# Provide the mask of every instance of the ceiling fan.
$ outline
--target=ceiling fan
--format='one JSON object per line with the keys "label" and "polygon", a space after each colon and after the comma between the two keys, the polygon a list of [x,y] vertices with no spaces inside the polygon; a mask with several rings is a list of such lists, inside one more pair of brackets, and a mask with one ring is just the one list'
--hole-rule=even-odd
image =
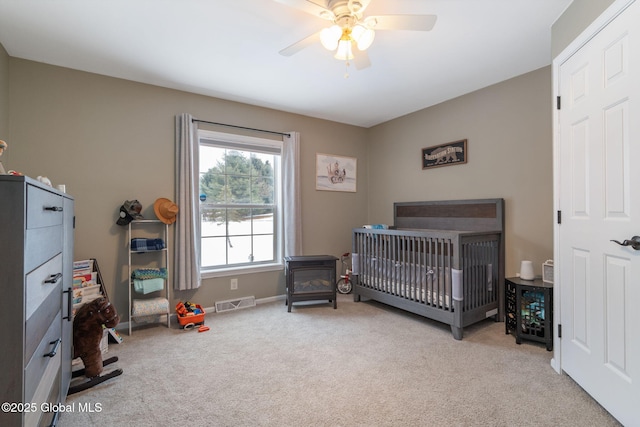
{"label": "ceiling fan", "polygon": [[[364,16],[364,12],[371,0],[274,0],[278,2],[311,14],[333,23],[329,26],[283,49],[279,53],[284,56],[290,56],[311,45],[320,41],[325,48],[335,52],[334,58],[346,61],[348,67],[350,60],[354,60],[354,64],[358,70],[371,66],[366,50],[372,43],[377,30],[398,30],[429,31],[435,26],[437,15],[392,15]],[[354,45],[358,47],[359,53],[354,55]]]}

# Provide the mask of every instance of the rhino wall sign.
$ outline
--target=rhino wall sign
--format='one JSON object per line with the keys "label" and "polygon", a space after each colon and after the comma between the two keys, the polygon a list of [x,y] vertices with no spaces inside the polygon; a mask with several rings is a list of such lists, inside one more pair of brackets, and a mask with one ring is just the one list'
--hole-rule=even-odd
{"label": "rhino wall sign", "polygon": [[467,140],[465,139],[449,143],[433,146],[422,149],[422,169],[425,169],[442,166],[446,166],[467,163]]}

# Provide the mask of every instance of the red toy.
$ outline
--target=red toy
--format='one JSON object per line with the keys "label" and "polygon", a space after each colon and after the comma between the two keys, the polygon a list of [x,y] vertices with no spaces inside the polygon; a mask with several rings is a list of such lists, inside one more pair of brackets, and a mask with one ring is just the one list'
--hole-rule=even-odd
{"label": "red toy", "polygon": [[[197,325],[204,325],[205,311],[201,305],[192,303],[188,301],[184,303],[180,302],[176,305],[176,313],[179,315],[177,316],[180,326],[184,329],[191,329]],[[209,329],[207,326],[205,330]]]}

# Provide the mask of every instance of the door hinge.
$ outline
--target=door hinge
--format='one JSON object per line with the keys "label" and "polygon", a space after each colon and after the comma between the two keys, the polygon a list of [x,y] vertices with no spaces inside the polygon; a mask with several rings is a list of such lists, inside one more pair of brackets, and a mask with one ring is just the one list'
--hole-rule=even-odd
{"label": "door hinge", "polygon": [[557,110],[560,110],[561,108],[561,97],[559,96],[557,96]]}
{"label": "door hinge", "polygon": [[558,338],[562,338],[562,328],[561,324],[558,324]]}
{"label": "door hinge", "polygon": [[557,224],[561,224],[561,212],[559,209],[557,212]]}

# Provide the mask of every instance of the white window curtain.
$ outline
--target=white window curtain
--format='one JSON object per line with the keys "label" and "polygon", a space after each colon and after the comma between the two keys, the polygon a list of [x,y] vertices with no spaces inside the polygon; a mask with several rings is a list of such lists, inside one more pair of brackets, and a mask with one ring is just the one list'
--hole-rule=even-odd
{"label": "white window curtain", "polygon": [[283,151],[282,155],[283,171],[283,190],[284,244],[284,255],[289,256],[302,255],[301,205],[299,168],[300,160],[300,137],[299,132],[292,132],[287,135],[283,136]]}
{"label": "white window curtain", "polygon": [[[174,289],[179,290],[197,289],[201,285],[200,264],[200,249],[199,177],[199,143],[197,129],[192,116],[186,113],[176,116],[176,198],[180,211],[175,224],[174,265]],[[292,132],[283,136],[283,190],[284,256],[302,255],[301,199],[300,194],[300,137],[299,132]]]}
{"label": "white window curtain", "polygon": [[179,210],[175,226],[174,259],[174,289],[179,290],[195,289],[200,287],[201,281],[200,269],[199,234],[200,219],[199,215],[199,142],[197,136],[197,126],[193,123],[192,116],[188,114],[177,115],[175,124],[176,134],[176,198]]}

